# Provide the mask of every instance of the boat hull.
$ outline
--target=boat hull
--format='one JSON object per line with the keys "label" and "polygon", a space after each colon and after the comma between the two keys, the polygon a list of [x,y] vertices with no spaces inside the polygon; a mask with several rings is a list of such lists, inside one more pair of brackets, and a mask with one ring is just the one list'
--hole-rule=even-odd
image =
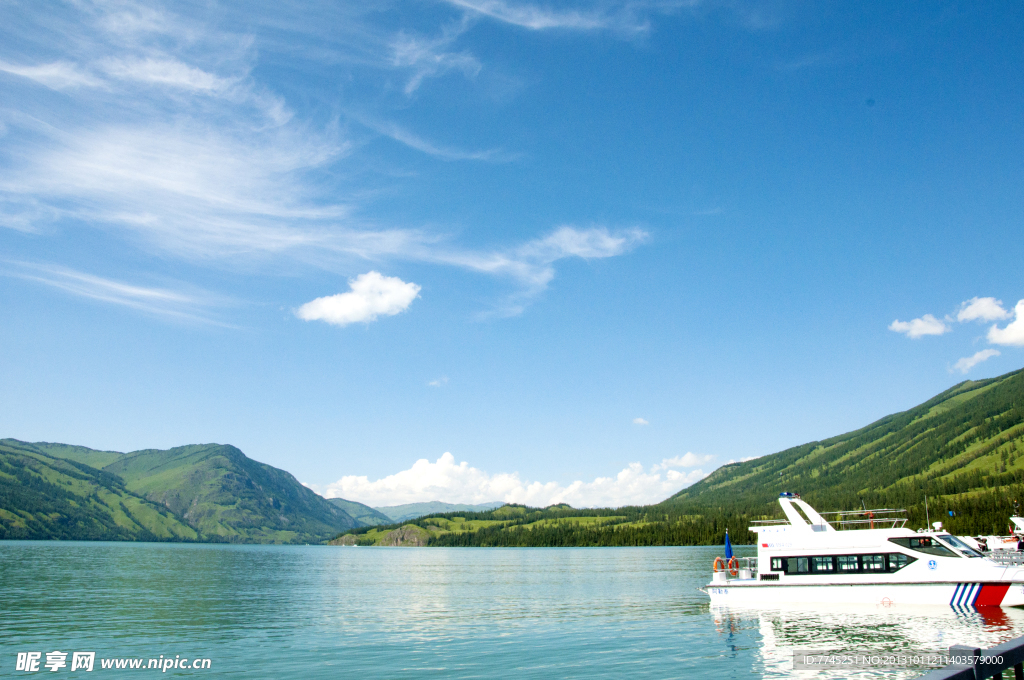
{"label": "boat hull", "polygon": [[975,583],[947,582],[919,583],[883,583],[785,584],[748,580],[734,579],[724,583],[711,583],[706,590],[713,604],[734,605],[738,606],[823,603],[849,603],[891,605],[949,605],[958,607],[1009,606],[1024,606],[1024,582],[997,582]]}

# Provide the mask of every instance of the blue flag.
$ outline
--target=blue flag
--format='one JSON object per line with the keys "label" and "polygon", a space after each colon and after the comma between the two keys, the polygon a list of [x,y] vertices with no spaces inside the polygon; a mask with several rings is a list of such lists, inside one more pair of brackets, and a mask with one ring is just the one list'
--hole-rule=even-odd
{"label": "blue flag", "polygon": [[725,539],[725,557],[727,561],[733,557],[733,553],[728,531],[726,528]]}

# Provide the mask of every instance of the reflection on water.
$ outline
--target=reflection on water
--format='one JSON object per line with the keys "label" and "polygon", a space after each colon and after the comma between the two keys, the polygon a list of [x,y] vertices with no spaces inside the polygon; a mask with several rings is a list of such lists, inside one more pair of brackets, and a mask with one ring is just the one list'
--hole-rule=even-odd
{"label": "reflection on water", "polygon": [[1012,608],[955,609],[947,606],[845,605],[803,606],[796,608],[771,608],[749,609],[719,606],[710,607],[710,611],[720,638],[727,642],[739,630],[756,628],[759,634],[760,673],[765,677],[848,677],[879,678],[916,677],[935,665],[911,665],[904,669],[888,668],[860,669],[853,673],[849,668],[830,671],[793,670],[793,650],[820,650],[835,653],[859,652],[871,655],[903,655],[913,652],[945,652],[953,644],[968,644],[985,648],[1024,634],[1024,611]]}
{"label": "reflection on water", "polygon": [[[0,676],[13,673],[17,651],[96,651],[97,658],[183,656],[211,658],[215,677],[490,678],[509,675],[524,678],[681,678],[710,672],[715,678],[790,677],[792,649],[862,646],[875,650],[946,649],[950,644],[971,643],[984,647],[1024,633],[1023,611],[956,612],[945,608],[781,610],[712,609],[700,588],[707,583],[717,548],[495,549],[409,549],[54,542],[0,542]],[[63,670],[61,677],[93,677]],[[101,677],[119,677],[118,671],[105,670]],[[161,676],[190,675],[171,669]]]}

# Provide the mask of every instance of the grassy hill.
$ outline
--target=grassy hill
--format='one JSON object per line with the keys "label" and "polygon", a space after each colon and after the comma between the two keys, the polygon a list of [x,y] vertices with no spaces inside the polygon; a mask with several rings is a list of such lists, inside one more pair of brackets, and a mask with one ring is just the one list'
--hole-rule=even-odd
{"label": "grassy hill", "polygon": [[147,450],[124,454],[50,443],[30,444],[9,439],[0,441],[0,538],[52,538],[98,540],[191,540],[257,543],[317,543],[362,523],[299,483],[290,473],[249,459],[236,447],[214,444],[186,446],[163,451]]}
{"label": "grassy hill", "polygon": [[200,534],[171,511],[129,490],[121,478],[71,459],[57,458],[32,445],[12,440],[0,440],[0,539],[126,540],[197,540]]}
{"label": "grassy hill", "polygon": [[[925,498],[927,494],[931,521],[942,520],[948,530],[961,534],[1004,533],[1015,499],[1024,504],[1024,370],[991,379],[963,382],[914,408],[884,418],[861,429],[822,441],[812,442],[746,462],[722,466],[705,479],[654,506],[577,510],[562,506],[542,509],[507,506],[491,512],[434,514],[411,522],[430,533],[429,545],[504,546],[583,545],[688,545],[721,543],[727,527],[736,543],[754,541],[747,528],[752,520],[781,517],[776,500],[781,491],[796,491],[820,511],[892,507],[908,509],[911,527],[926,525]],[[374,544],[399,524],[349,531],[360,544]]]}

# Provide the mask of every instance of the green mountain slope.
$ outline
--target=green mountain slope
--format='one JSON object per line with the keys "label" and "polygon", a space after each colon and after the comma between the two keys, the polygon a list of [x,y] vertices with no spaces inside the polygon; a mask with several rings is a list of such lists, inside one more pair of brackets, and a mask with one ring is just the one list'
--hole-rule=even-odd
{"label": "green mountain slope", "polygon": [[343,510],[356,520],[359,526],[374,526],[391,523],[395,520],[369,506],[360,503],[339,498],[330,498],[328,502]]}
{"label": "green mountain slope", "polygon": [[340,531],[358,526],[357,522],[346,512],[302,485],[289,473],[248,458],[237,448],[225,445],[207,444],[180,447],[164,451],[146,450],[126,454],[103,470],[119,476],[129,490],[168,508],[198,530],[204,538],[243,542],[273,542],[287,543],[320,542]]}
{"label": "green mountain slope", "polygon": [[187,540],[259,543],[318,543],[362,523],[299,483],[290,473],[249,459],[236,447],[213,444],[180,447],[166,451],[148,450],[125,454],[54,443],[31,444],[9,439],[0,440],[0,538],[111,540]]}
{"label": "green mountain slope", "polygon": [[965,533],[1004,531],[1014,498],[1024,500],[1024,370],[987,380],[966,381],[908,411],[891,415],[861,429],[820,442],[813,442],[754,460],[721,467],[702,481],[686,488],[657,507],[678,512],[709,511],[757,516],[777,514],[775,499],[780,491],[797,491],[819,510],[847,510],[863,507],[907,507],[914,523],[924,525],[924,494],[928,494],[932,519],[941,517],[949,529]]}
{"label": "green mountain slope", "polygon": [[128,490],[121,478],[73,460],[56,458],[31,445],[9,439],[0,441],[0,539],[129,540],[197,540],[198,533],[170,511]]}
{"label": "green mountain slope", "polygon": [[[93,468],[100,469],[120,459],[124,454],[119,452],[94,450],[83,446],[44,442],[36,442],[31,444],[34,449],[56,458],[71,460],[86,464]],[[17,444],[25,444],[16,440],[0,440]]]}

